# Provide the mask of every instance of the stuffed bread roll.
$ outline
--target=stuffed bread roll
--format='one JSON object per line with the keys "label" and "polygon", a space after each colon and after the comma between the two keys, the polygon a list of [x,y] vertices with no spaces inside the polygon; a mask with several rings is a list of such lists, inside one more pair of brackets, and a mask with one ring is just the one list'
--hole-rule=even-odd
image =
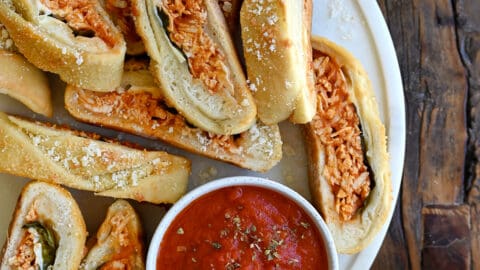
{"label": "stuffed bread roll", "polygon": [[190,169],[190,162],[183,158],[159,151],[148,151],[130,148],[119,144],[102,141],[100,136],[30,121],[0,113],[0,161],[0,171],[24,177],[55,183],[82,190],[93,191],[97,195],[119,198],[126,198],[154,203],[172,203],[179,199],[186,191]]}
{"label": "stuffed bread roll", "polygon": [[151,59],[151,70],[160,87],[168,104],[176,109],[188,122],[202,129],[213,133],[225,135],[237,134],[247,130],[255,123],[256,107],[249,91],[240,65],[238,60],[221,11],[216,0],[193,0],[183,1],[163,0],[159,1],[147,0],[132,0],[132,5],[135,10],[135,23],[138,34],[142,37],[147,51]]}
{"label": "stuffed bread roll", "polygon": [[77,270],[82,258],[87,233],[85,224],[80,210],[76,202],[68,191],[56,185],[40,182],[30,182],[24,187],[17,203],[13,218],[10,224],[7,239],[2,252],[1,270],[22,270],[37,269],[41,270],[52,269]]}
{"label": "stuffed bread roll", "polygon": [[144,258],[144,249],[142,235],[142,226],[139,218],[132,206],[126,200],[116,200],[109,208],[105,219],[98,230],[94,241],[94,245],[89,249],[88,253],[80,265],[80,270],[99,270],[122,269],[140,270],[145,269]]}
{"label": "stuffed bread roll", "polygon": [[145,53],[145,48],[143,44],[142,40],[136,32],[131,6],[131,0],[104,0],[103,7],[104,5],[105,10],[109,15],[113,22],[118,28],[122,33],[126,42],[127,49],[126,53],[129,55],[139,55]]}
{"label": "stuffed bread roll", "polygon": [[97,1],[93,0],[5,0],[0,2],[0,20],[6,27],[19,50],[30,62],[41,69],[58,74],[65,82],[94,90],[100,91],[118,86],[120,82],[125,52],[125,42],[121,34],[108,17]]}
{"label": "stuffed bread roll", "polygon": [[313,65],[316,79],[315,84],[318,100],[317,113],[311,123],[307,124],[305,128],[307,151],[310,160],[309,165],[310,188],[316,205],[321,212],[333,236],[337,249],[341,253],[355,253],[366,247],[384,224],[391,207],[392,199],[390,173],[386,143],[385,129],[380,119],[378,108],[368,76],[360,63],[348,51],[325,39],[314,37],[312,41],[313,53]]}
{"label": "stuffed bread roll", "polygon": [[68,85],[65,94],[65,107],[72,115],[79,120],[124,131],[143,136],[162,140],[183,149],[212,158],[231,163],[241,167],[257,171],[267,171],[280,161],[282,154],[282,143],[279,129],[277,125],[265,125],[258,122],[248,130],[237,135],[216,135],[191,126],[184,118],[165,104],[165,99],[162,92],[156,84],[145,63],[134,61],[128,61],[125,65],[125,70],[121,87],[109,93],[99,93]]}
{"label": "stuffed bread roll", "polygon": [[53,109],[50,96],[51,96],[47,77],[43,72],[27,61],[18,51],[4,26],[0,23],[0,93],[8,95],[18,100],[33,111],[48,117],[52,117]]}
{"label": "stuffed bread roll", "polygon": [[248,79],[257,105],[259,119],[266,124],[275,124],[290,117],[290,121],[294,123],[307,123],[315,116],[316,103],[316,97],[313,85],[313,75],[311,67],[311,47],[310,43],[312,0],[261,1],[253,0],[245,0],[242,5],[240,13],[240,20],[244,54],[246,63]]}

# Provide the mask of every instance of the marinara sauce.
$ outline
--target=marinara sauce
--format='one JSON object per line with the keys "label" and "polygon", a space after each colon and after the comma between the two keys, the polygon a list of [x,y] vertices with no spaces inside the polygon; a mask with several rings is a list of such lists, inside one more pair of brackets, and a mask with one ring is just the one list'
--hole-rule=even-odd
{"label": "marinara sauce", "polygon": [[235,186],[217,190],[198,198],[178,215],[167,230],[162,241],[157,259],[157,269],[262,269],[328,269],[328,262],[324,244],[319,231],[305,211],[294,202],[279,193],[260,187],[246,186]]}

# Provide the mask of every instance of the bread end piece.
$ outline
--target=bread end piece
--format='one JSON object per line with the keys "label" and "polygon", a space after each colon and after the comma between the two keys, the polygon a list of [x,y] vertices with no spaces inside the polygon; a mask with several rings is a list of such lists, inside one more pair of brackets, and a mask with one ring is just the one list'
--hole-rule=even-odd
{"label": "bread end piece", "polygon": [[17,53],[3,50],[0,49],[0,93],[6,94],[20,101],[33,111],[48,117],[51,117],[53,113],[53,107],[51,101],[51,95],[47,77],[43,72],[27,61],[24,57]]}
{"label": "bread end piece", "polygon": [[[13,10],[13,6],[9,6],[7,0],[0,3],[0,20],[5,26],[18,49],[29,61],[40,69],[58,74],[66,82],[77,86],[99,91],[104,91],[113,89],[120,84],[121,76],[123,69],[123,64],[126,48],[125,42],[121,34],[115,27],[103,10],[98,5],[97,10],[104,23],[108,25],[109,29],[116,38],[116,43],[114,47],[105,50],[95,51],[91,52],[92,48],[85,49],[75,43],[82,43],[78,38],[73,36],[73,33],[65,34],[57,28],[53,28],[55,35],[43,28],[48,27],[52,27],[56,23],[48,22],[53,25],[40,26],[29,21]],[[94,45],[87,43],[82,46]],[[38,16],[38,14],[33,14],[33,16]],[[25,6],[26,9],[30,8]]]}
{"label": "bread end piece", "polygon": [[339,64],[349,85],[350,97],[357,111],[361,125],[366,148],[366,158],[372,170],[375,184],[366,200],[365,206],[349,221],[342,221],[335,209],[333,194],[330,189],[330,185],[322,172],[325,165],[325,151],[321,143],[315,136],[315,129],[310,125],[306,125],[304,130],[309,160],[309,172],[310,188],[316,206],[320,211],[326,222],[332,235],[339,253],[353,254],[363,250],[373,239],[385,223],[391,210],[392,200],[392,188],[390,176],[389,157],[387,151],[385,128],[380,120],[378,108],[368,76],[361,64],[350,52],[326,39],[317,37],[312,37],[312,48],[330,56]]}
{"label": "bread end piece", "polygon": [[0,113],[0,159],[7,161],[0,163],[0,171],[16,175],[64,185],[70,187],[95,192],[99,195],[133,199],[139,201],[145,201],[155,203],[172,203],[179,199],[186,191],[190,169],[190,163],[187,159],[160,151],[143,151],[115,143],[111,143],[97,140],[84,133],[64,128],[58,128],[37,122],[33,122],[16,117]]}
{"label": "bread end piece", "polygon": [[94,244],[89,250],[80,267],[81,270],[95,270],[103,267],[107,267],[115,265],[122,265],[126,269],[131,269],[140,270],[145,269],[144,258],[143,231],[141,222],[139,217],[131,205],[126,200],[116,200],[108,209],[107,214],[103,222],[99,228],[95,237],[90,240],[94,240]]}
{"label": "bread end piece", "polygon": [[83,251],[87,234],[85,223],[81,212],[76,202],[68,191],[56,185],[34,181],[27,184],[23,189],[18,200],[8,232],[7,241],[2,252],[0,269],[15,269],[9,265],[10,258],[15,257],[17,253],[17,248],[24,235],[25,229],[21,228],[26,224],[35,221],[54,232],[57,244],[56,254],[53,266],[54,269],[77,270],[83,256]]}
{"label": "bread end piece", "polygon": [[299,124],[304,124],[309,122],[312,120],[316,113],[317,100],[314,82],[314,77],[312,63],[311,29],[312,25],[312,12],[313,4],[311,0],[304,0],[304,14],[305,18],[303,21],[305,30],[302,34],[302,38],[303,48],[305,49],[304,60],[307,66],[306,69],[307,74],[306,83],[307,87],[301,90],[297,98],[295,110],[289,119],[292,123]]}
{"label": "bread end piece", "polygon": [[313,116],[315,106],[315,95],[311,95],[313,91],[313,78],[311,74],[311,54],[309,37],[311,20],[311,1],[288,0],[284,1],[263,1],[245,0],[241,8],[240,17],[243,45],[248,77],[258,109],[258,116],[261,121],[267,124],[274,124],[286,119],[292,115],[292,122],[305,123],[310,121]]}

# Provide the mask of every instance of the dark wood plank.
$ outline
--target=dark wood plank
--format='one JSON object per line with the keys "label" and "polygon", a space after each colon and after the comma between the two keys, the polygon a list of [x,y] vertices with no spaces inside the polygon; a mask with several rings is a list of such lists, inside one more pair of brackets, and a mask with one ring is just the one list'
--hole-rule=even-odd
{"label": "dark wood plank", "polygon": [[480,3],[476,0],[458,0],[455,4],[456,17],[458,38],[457,39],[461,54],[462,60],[468,72],[469,93],[467,105],[467,114],[469,118],[468,125],[469,135],[466,168],[467,175],[465,184],[468,194],[467,201],[471,207],[471,237],[472,269],[480,269],[480,161],[480,63]]}
{"label": "dark wood plank", "polygon": [[[407,255],[408,260],[404,263],[415,269],[420,269],[421,235],[421,217],[419,211],[422,206],[420,197],[417,193],[417,181],[419,166],[419,145],[420,129],[418,123],[421,122],[420,113],[423,109],[424,92],[419,90],[420,80],[420,51],[419,28],[419,16],[414,1],[400,1],[384,0],[379,2],[385,16],[395,46],[402,75],[406,104],[407,117],[406,121],[407,127],[406,141],[407,140],[405,167],[403,177],[402,191],[398,201],[401,212],[394,215],[393,224],[401,223],[404,230],[405,243],[400,246],[397,251]],[[383,269],[396,254],[389,253],[396,248],[397,243],[391,240],[397,238],[395,229],[390,228],[378,257],[378,261],[374,266]]]}
{"label": "dark wood plank", "polygon": [[419,24],[421,48],[420,61],[420,69],[421,75],[420,88],[425,94],[423,110],[421,114],[420,154],[419,159],[420,168],[418,176],[418,182],[424,204],[449,204],[462,203],[464,198],[463,180],[467,133],[466,132],[466,118],[467,76],[459,54],[456,37],[455,20],[452,2],[448,0],[437,1],[433,0],[418,1],[420,14]]}
{"label": "dark wood plank", "polygon": [[[396,211],[393,221],[374,267],[380,269],[389,264],[388,260],[396,260],[407,252],[407,261],[395,268],[407,268],[419,269],[427,263],[422,261],[423,227],[421,211],[424,205],[439,204],[449,205],[462,204],[465,199],[464,179],[465,173],[465,157],[467,134],[466,102],[468,89],[467,73],[463,64],[460,52],[462,48],[457,41],[457,19],[455,11],[460,1],[412,0],[408,1],[380,0],[379,4],[385,16],[396,48],[403,79],[407,110],[407,142],[405,166],[401,197],[400,216]],[[433,256],[428,249],[423,251],[429,258]],[[478,19],[480,12],[470,9]],[[409,251],[397,251],[404,249],[405,244]],[[478,8],[480,3],[472,4]],[[406,243],[402,243],[402,237]]]}
{"label": "dark wood plank", "polygon": [[427,269],[443,270],[458,269],[470,269],[471,259],[470,236],[470,205],[461,205],[459,206],[431,206],[427,207],[422,210],[424,231],[422,257],[422,268]]}
{"label": "dark wood plank", "polygon": [[475,203],[471,204],[470,212],[471,220],[471,243],[472,265],[472,269],[480,269],[480,203],[478,203],[478,198]]}

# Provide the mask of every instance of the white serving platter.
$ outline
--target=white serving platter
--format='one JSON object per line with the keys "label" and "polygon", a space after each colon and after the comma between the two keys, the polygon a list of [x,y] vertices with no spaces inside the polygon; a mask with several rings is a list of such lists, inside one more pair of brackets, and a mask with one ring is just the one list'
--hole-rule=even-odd
{"label": "white serving platter", "polygon": [[[393,198],[396,203],[402,178],[405,143],[405,109],[401,77],[395,52],[389,32],[377,3],[372,0],[314,0],[313,21],[313,34],[327,37],[348,49],[361,61],[370,76],[379,105],[380,114],[387,131],[393,187]],[[310,199],[307,176],[307,161],[300,129],[288,123],[280,124],[284,143],[283,149],[284,157],[281,162],[268,173],[260,174],[186,152],[160,142],[85,124],[73,120],[63,108],[63,94],[64,84],[55,76],[51,76],[51,85],[53,90],[54,114],[53,119],[45,119],[31,112],[20,103],[4,95],[0,95],[0,111],[61,124],[67,124],[75,128],[94,132],[109,137],[137,143],[150,149],[163,150],[192,159],[192,172],[189,185],[190,189],[217,178],[240,175],[267,177],[282,183],[294,189],[306,198]],[[18,196],[27,179],[0,174],[0,244],[5,241],[8,227]],[[71,190],[82,210],[90,235],[95,234],[106,213],[107,208],[114,200],[110,198],[98,197],[89,192]],[[339,255],[340,269],[365,269],[370,267],[382,243],[393,213],[393,207],[388,221],[373,242],[363,251],[354,255]],[[144,226],[147,246],[158,223],[167,210],[168,206],[131,202],[141,216]]]}

